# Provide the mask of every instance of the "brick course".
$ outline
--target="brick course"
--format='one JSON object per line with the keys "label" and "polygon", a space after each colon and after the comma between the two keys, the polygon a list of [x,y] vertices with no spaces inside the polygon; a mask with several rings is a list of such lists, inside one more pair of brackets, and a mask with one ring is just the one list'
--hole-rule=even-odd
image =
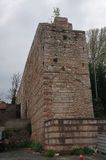
{"label": "brick course", "polygon": [[63,152],[63,151],[66,152],[70,150],[74,147],[78,147],[76,148],[83,146],[81,147],[90,146],[88,145],[95,147],[97,144],[97,140],[98,134],[103,133],[103,132],[106,133],[106,120],[100,119],[90,119],[86,118],[86,119],[52,119],[45,122],[45,149],[52,149],[56,151]]}

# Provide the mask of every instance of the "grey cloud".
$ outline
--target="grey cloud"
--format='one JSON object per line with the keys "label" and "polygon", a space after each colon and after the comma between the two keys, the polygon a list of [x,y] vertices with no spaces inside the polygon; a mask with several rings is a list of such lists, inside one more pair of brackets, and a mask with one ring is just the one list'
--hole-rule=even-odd
{"label": "grey cloud", "polygon": [[[74,27],[74,29],[83,29],[81,30],[89,29],[91,25],[92,27],[96,25],[97,27],[101,25],[106,25],[106,21],[101,18],[100,16],[104,17],[105,20],[105,17],[106,13],[105,9],[106,3],[104,0],[100,0],[102,1],[98,2],[103,4],[99,7],[99,12],[98,9],[99,3],[98,5],[94,7],[95,11],[93,11],[93,7],[95,4],[96,0],[88,0],[75,0],[44,0],[40,1],[36,0],[19,0],[15,6],[12,4],[12,0],[2,0],[0,2],[0,19],[5,19],[5,23],[3,23],[0,27],[0,93],[3,92],[6,94],[6,92],[9,88],[11,83],[11,75],[14,73],[19,72],[23,72],[24,67],[27,57],[37,26],[39,22],[45,22],[49,21],[50,22],[52,14],[53,8],[54,7],[59,7],[61,11],[61,15],[64,16],[68,17],[69,21],[73,23]],[[8,9],[7,5],[10,1],[12,6],[13,10]],[[5,15],[7,15],[4,2],[6,2],[7,8],[7,9],[9,16],[5,17]],[[100,11],[101,7],[102,5],[102,10]],[[95,18],[95,15],[99,16]],[[0,21],[0,25],[2,22],[4,21]]]}

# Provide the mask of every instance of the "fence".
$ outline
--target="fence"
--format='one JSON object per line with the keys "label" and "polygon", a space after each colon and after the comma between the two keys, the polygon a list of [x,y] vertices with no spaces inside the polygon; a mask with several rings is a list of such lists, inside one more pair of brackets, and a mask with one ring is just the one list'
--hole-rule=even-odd
{"label": "fence", "polygon": [[98,151],[102,153],[105,153],[106,155],[106,131],[105,133],[99,134],[98,134],[97,147]]}

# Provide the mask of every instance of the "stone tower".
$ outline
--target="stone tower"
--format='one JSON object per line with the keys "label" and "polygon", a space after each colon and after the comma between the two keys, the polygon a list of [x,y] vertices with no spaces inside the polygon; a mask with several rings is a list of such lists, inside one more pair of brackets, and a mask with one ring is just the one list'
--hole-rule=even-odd
{"label": "stone tower", "polygon": [[33,41],[32,45],[26,64],[19,91],[17,97],[17,103],[20,103],[22,108],[22,118],[30,118],[32,126],[32,140],[37,141],[44,142],[44,122],[48,120],[52,119],[83,118],[93,118],[94,116],[92,104],[91,92],[89,76],[87,55],[85,37],[85,31],[77,31],[72,29],[72,24],[68,23],[67,18],[56,17],[52,24],[46,23],[40,23]]}

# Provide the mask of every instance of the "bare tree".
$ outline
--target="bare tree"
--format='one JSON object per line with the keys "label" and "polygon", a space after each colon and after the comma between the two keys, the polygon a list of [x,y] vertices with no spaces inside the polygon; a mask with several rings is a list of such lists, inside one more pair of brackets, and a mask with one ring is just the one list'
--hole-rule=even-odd
{"label": "bare tree", "polygon": [[98,29],[92,29],[87,32],[87,42],[89,57],[89,61],[93,68],[95,84],[95,89],[96,99],[98,99],[98,95],[97,82],[97,75],[96,73],[99,66],[101,65],[103,66],[105,62],[106,58],[106,27],[102,28],[100,30]]}
{"label": "bare tree", "polygon": [[3,91],[2,93],[1,91],[0,96],[0,101],[6,101]]}
{"label": "bare tree", "polygon": [[12,104],[15,104],[16,102],[16,96],[20,83],[21,75],[18,73],[14,73],[12,77],[11,85],[11,89],[10,87],[8,97],[10,99]]}
{"label": "bare tree", "polygon": [[87,35],[87,41],[88,51],[91,64],[92,62],[93,64],[95,60],[96,61],[96,65],[97,64],[104,61],[104,59],[106,55],[106,27],[102,28],[100,30],[98,29],[92,29],[88,31],[86,35]]}
{"label": "bare tree", "polygon": [[99,29],[92,29],[87,32],[87,45],[89,57],[89,63],[90,75],[91,85],[93,100],[94,108],[96,117],[97,116],[106,115],[106,114],[103,113],[106,113],[106,97],[105,99],[106,95],[106,27]]}

